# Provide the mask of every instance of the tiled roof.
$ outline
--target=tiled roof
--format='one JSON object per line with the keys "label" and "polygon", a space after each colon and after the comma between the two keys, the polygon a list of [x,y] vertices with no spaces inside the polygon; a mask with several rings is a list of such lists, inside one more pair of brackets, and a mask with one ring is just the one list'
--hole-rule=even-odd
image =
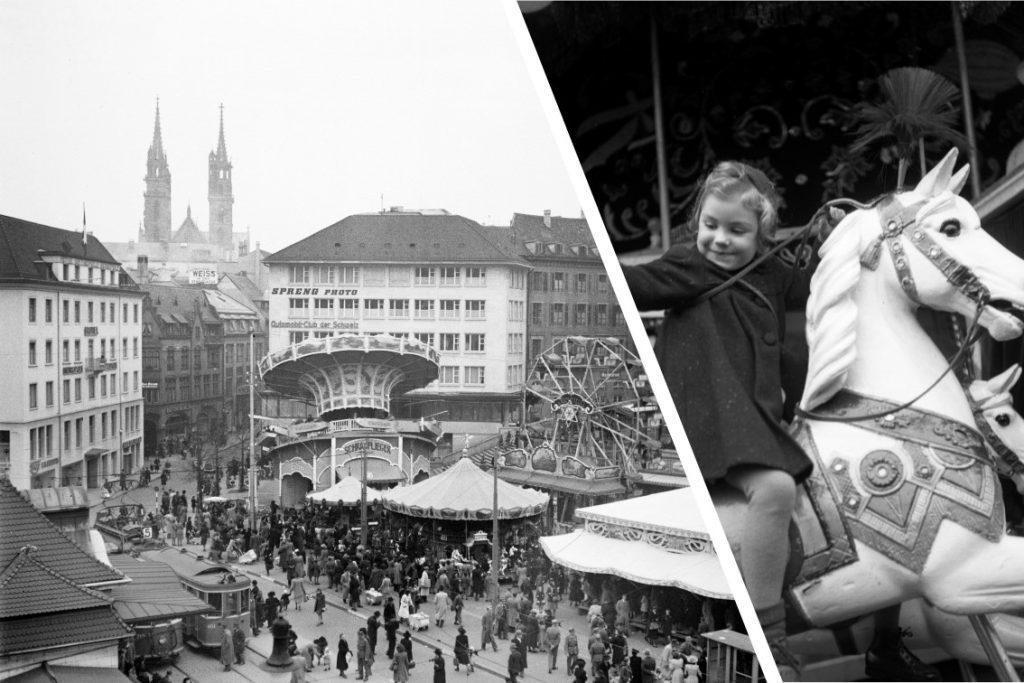
{"label": "tiled roof", "polygon": [[115,610],[127,623],[151,621],[215,611],[212,606],[185,590],[174,570],[168,564],[150,559],[144,555],[138,558],[123,554],[110,557],[112,564],[132,579],[132,583],[114,587],[110,594],[114,601]]}
{"label": "tiled roof", "polygon": [[171,284],[161,284],[150,283],[142,285],[142,289],[148,294],[148,306],[151,306],[155,314],[166,321],[179,322],[193,322],[196,301],[201,304],[199,308],[202,321],[212,323],[215,319],[211,312],[205,307],[206,297],[203,289],[187,287]]}
{"label": "tiled roof", "polygon": [[362,214],[350,216],[265,258],[266,263],[323,262],[423,262],[428,259],[432,262],[485,262],[522,263],[510,241],[499,238],[495,232],[465,217],[447,214],[401,213],[388,212],[377,214]]}
{"label": "tiled roof", "polygon": [[584,218],[570,218],[555,216],[548,217],[551,226],[545,225],[545,216],[515,213],[510,224],[519,242],[531,241],[558,242],[568,245],[573,244],[580,244],[591,246],[595,244],[589,225]]}
{"label": "tiled roof", "polygon": [[39,512],[8,481],[0,481],[0,571],[7,568],[25,546],[34,546],[38,549],[31,557],[78,585],[91,585],[124,580],[119,573],[105,565],[71,541],[69,537]]}
{"label": "tiled roof", "polygon": [[18,555],[0,574],[0,595],[6,596],[0,603],[0,619],[5,619],[76,610],[110,605],[112,601],[99,592],[78,586],[33,557],[34,552],[30,551]]}
{"label": "tiled roof", "polygon": [[65,230],[12,217],[0,215],[0,280],[23,279],[46,281],[53,281],[49,269],[38,266],[39,252],[59,254],[113,265],[118,263],[101,242],[89,235],[84,245],[81,231]]}
{"label": "tiled roof", "polygon": [[115,613],[112,607],[108,604],[104,606],[65,612],[0,620],[0,652],[7,656],[25,652],[36,651],[83,643],[98,643],[106,641],[115,641],[130,634],[131,630]]}

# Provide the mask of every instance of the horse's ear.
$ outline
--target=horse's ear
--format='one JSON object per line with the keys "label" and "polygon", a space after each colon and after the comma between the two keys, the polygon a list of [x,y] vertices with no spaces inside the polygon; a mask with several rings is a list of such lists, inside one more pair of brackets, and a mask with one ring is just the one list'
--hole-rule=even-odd
{"label": "horse's ear", "polygon": [[1021,377],[1022,371],[1020,364],[1015,364],[990,381],[999,380],[1003,383],[999,390],[999,393],[1005,392],[1009,392]]}
{"label": "horse's ear", "polygon": [[942,160],[923,177],[914,190],[926,197],[932,197],[944,191],[949,187],[958,152],[957,147],[952,147]]}
{"label": "horse's ear", "polygon": [[970,165],[967,164],[954,174],[950,181],[949,191],[955,195],[959,195],[959,194],[966,183],[970,173]]}

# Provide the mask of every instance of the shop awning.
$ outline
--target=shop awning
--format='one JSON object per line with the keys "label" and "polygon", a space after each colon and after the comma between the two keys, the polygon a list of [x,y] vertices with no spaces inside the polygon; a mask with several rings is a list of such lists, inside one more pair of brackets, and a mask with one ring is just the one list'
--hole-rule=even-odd
{"label": "shop awning", "polygon": [[567,534],[540,538],[541,547],[553,562],[581,572],[610,574],[647,585],[676,587],[704,596],[719,599],[733,599],[722,570],[718,556],[710,552],[681,553],[664,550],[652,545],[608,538],[581,530]]}
{"label": "shop awning", "polygon": [[594,496],[621,495],[625,493],[626,489],[618,478],[595,479],[561,476],[544,472],[528,471],[511,468],[501,468],[499,472],[499,478],[508,482],[540,489],[554,490],[569,493],[580,493]]}

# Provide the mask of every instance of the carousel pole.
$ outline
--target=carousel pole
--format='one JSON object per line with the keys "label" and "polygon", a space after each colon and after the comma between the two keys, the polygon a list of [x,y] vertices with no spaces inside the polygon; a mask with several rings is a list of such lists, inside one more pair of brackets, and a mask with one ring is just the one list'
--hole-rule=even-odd
{"label": "carousel pole", "polygon": [[493,594],[491,599],[492,607],[492,613],[496,614],[498,601],[499,591],[498,573],[500,557],[499,540],[499,518],[498,495],[498,455],[496,452],[492,457],[493,489],[492,514],[492,530],[491,581],[493,585]]}

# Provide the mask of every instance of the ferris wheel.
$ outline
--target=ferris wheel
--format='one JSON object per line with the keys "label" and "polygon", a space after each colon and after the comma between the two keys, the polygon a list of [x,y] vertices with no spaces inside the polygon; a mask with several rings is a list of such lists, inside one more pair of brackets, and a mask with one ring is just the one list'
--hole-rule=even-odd
{"label": "ferris wheel", "polygon": [[537,356],[526,382],[530,406],[527,425],[532,440],[540,439],[559,456],[572,456],[594,467],[619,466],[625,472],[635,472],[635,458],[641,445],[649,441],[642,429],[644,415],[656,409],[638,358],[616,338],[568,337],[557,342]]}

